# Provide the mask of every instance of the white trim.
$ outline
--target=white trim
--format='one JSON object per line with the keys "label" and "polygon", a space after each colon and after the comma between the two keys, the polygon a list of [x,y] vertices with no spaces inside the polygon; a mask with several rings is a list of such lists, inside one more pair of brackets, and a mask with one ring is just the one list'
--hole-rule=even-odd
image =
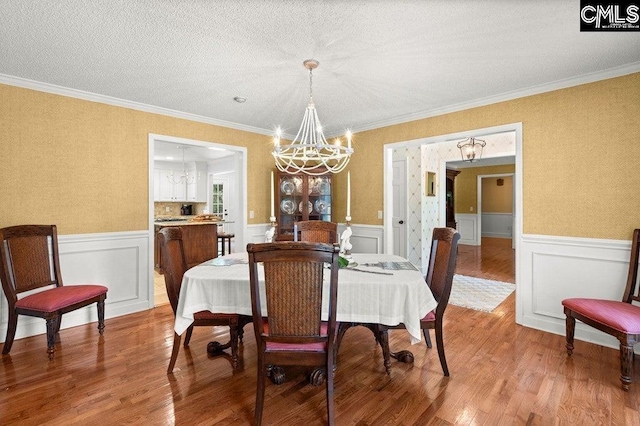
{"label": "white trim", "polygon": [[[376,121],[360,127],[352,128],[352,132],[356,133],[433,117],[493,104],[539,94],[618,77],[635,73],[640,71],[640,62],[634,63],[605,70],[534,86],[497,95],[430,110],[426,111],[418,112],[389,119]],[[338,135],[328,135],[329,138]]]}
{"label": "white trim", "polygon": [[70,88],[42,82],[16,77],[4,74],[0,74],[0,84],[4,84],[68,97],[120,107],[177,118],[244,131],[266,135],[273,135],[273,130],[269,129],[263,129],[255,127],[184,112],[137,102]]}
{"label": "white trim", "polygon": [[[425,111],[418,112],[389,119],[372,122],[362,126],[353,128],[352,132],[356,133],[428,118],[455,112],[548,92],[636,73],[640,71],[640,61],[625,65],[605,70],[534,86],[497,95]],[[151,105],[51,84],[4,74],[0,74],[0,83],[84,100],[178,118],[270,136],[274,134],[272,129],[263,129],[255,127]],[[337,136],[339,134],[327,134],[327,138]]]}

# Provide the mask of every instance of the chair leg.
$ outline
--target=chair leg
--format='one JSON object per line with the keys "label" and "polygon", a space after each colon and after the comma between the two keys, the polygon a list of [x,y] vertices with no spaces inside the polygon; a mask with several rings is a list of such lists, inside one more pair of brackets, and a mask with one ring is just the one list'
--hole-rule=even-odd
{"label": "chair leg", "polygon": [[334,388],[334,369],[331,367],[334,363],[333,354],[328,354],[327,358],[326,373],[326,388],[327,410],[327,422],[329,426],[334,425],[335,423],[334,416],[334,402],[333,398]]}
{"label": "chair leg", "polygon": [[188,347],[192,334],[193,330],[193,325],[191,325],[187,330],[186,332],[184,344],[185,347]]}
{"label": "chair leg", "polygon": [[441,365],[443,370],[444,376],[449,377],[449,372],[446,360],[444,348],[443,337],[443,329],[441,320],[436,322],[435,331],[436,343],[439,357]]}
{"label": "chair leg", "polygon": [[237,325],[230,325],[230,333],[231,355],[232,367],[235,369],[238,365],[239,358],[238,355],[238,348],[239,344],[238,342],[239,338],[238,327]]}
{"label": "chair leg", "polygon": [[426,344],[428,348],[432,348],[432,343],[430,337],[430,333],[428,328],[423,328],[423,334],[425,338]]}
{"label": "chair leg", "polygon": [[574,348],[575,321],[576,321],[574,317],[567,314],[566,317],[566,347],[568,356],[572,355]]}
{"label": "chair leg", "polygon": [[390,357],[391,359],[391,354],[389,346],[388,333],[388,329],[383,325],[377,324],[373,330],[376,340],[380,345],[382,350],[383,356],[383,360],[385,369],[387,375],[390,375],[390,370],[391,364]]}
{"label": "chair leg", "polygon": [[169,365],[167,371],[168,374],[173,372],[180,346],[181,336],[174,332],[174,339],[172,352]]}
{"label": "chair leg", "polygon": [[9,354],[13,343],[16,331],[17,325],[17,319],[18,315],[13,308],[9,308],[9,313],[6,338],[3,347],[3,354]]}
{"label": "chair leg", "polygon": [[47,342],[47,351],[49,360],[52,360],[54,358],[55,344],[55,340],[56,330],[58,330],[60,325],[60,317],[58,316],[56,317],[46,318]]}
{"label": "chair leg", "polygon": [[262,417],[263,411],[265,390],[266,370],[262,354],[259,354],[258,358],[258,367],[257,381],[256,400],[255,404],[254,425],[259,426],[262,424]]}
{"label": "chair leg", "polygon": [[98,322],[98,329],[100,334],[102,335],[104,331],[105,326],[104,325],[105,307],[105,303],[104,299],[97,301]]}
{"label": "chair leg", "polygon": [[634,356],[633,345],[629,345],[621,341],[620,346],[620,358],[621,374],[620,379],[622,386],[622,390],[628,391],[630,385],[632,381],[633,371],[633,366]]}

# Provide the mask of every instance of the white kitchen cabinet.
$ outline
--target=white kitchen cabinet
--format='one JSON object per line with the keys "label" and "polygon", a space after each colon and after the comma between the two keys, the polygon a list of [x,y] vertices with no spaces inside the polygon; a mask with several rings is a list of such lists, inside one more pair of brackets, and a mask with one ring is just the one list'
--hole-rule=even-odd
{"label": "white kitchen cabinet", "polygon": [[207,166],[206,162],[192,162],[187,164],[187,170],[192,177],[195,173],[196,178],[194,182],[189,184],[185,182],[175,184],[170,181],[169,177],[172,172],[175,174],[176,178],[181,175],[183,171],[181,163],[176,165],[174,169],[162,168],[154,168],[154,201],[177,202],[207,202]]}
{"label": "white kitchen cabinet", "polygon": [[207,202],[207,164],[204,162],[195,162],[188,164],[189,173],[195,173],[196,178],[194,182],[187,185],[187,201],[192,202]]}
{"label": "white kitchen cabinet", "polygon": [[[156,182],[154,182],[154,188],[155,201],[162,201],[181,202],[186,201],[186,183],[173,184],[169,179],[169,175],[173,171],[169,169],[156,169],[154,172],[154,181],[157,179],[157,185],[158,189],[156,194]],[[179,170],[174,170],[174,173],[179,173]]]}

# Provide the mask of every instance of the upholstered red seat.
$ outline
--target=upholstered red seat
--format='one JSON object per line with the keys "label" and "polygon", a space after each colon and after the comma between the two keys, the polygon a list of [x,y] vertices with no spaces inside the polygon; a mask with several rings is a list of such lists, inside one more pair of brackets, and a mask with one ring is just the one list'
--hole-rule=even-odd
{"label": "upholstered red seat", "polygon": [[574,348],[575,323],[576,319],[594,328],[617,338],[620,343],[620,364],[621,372],[620,379],[623,390],[628,390],[633,378],[634,353],[633,348],[636,343],[640,341],[640,299],[638,281],[640,250],[640,229],[635,229],[633,234],[628,274],[626,287],[621,301],[584,298],[569,298],[562,301],[566,318],[566,347],[568,356],[572,355]]}
{"label": "upholstered red seat", "polygon": [[234,314],[213,313],[209,311],[202,311],[194,313],[194,320],[207,320],[211,319],[222,320],[231,320],[235,319],[238,315]]}
{"label": "upholstered red seat", "polygon": [[421,321],[435,321],[436,317],[436,315],[435,311],[431,311],[425,315],[422,319]]}
{"label": "upholstered red seat", "polygon": [[[297,351],[306,352],[313,351],[322,352],[326,351],[326,343],[322,342],[304,343],[299,344],[297,343],[283,343],[266,341],[266,346],[267,350],[278,351]],[[320,336],[328,336],[328,323],[322,322],[320,329]],[[268,322],[264,322],[264,331],[266,335],[269,335],[269,331]]]}
{"label": "upholstered red seat", "polygon": [[104,329],[104,309],[108,288],[102,285],[87,284],[63,286],[60,267],[56,225],[18,225],[0,229],[0,279],[8,304],[8,316],[7,335],[3,348],[3,354],[9,354],[16,332],[18,315],[23,315],[44,318],[46,322],[47,340],[47,351],[49,359],[53,359],[55,350],[55,337],[60,330],[62,314],[96,303],[99,332],[102,336]]}
{"label": "upholstered red seat", "polygon": [[640,306],[633,305],[629,303],[618,301],[597,299],[579,298],[570,298],[562,301],[563,306],[580,313],[591,320],[608,326],[622,333],[636,334],[640,334]]}
{"label": "upholstered red seat", "polygon": [[88,299],[102,295],[107,293],[108,288],[101,285],[74,285],[70,286],[58,287],[33,294],[19,299],[15,304],[15,308],[34,310],[44,312],[53,312],[76,304]]}

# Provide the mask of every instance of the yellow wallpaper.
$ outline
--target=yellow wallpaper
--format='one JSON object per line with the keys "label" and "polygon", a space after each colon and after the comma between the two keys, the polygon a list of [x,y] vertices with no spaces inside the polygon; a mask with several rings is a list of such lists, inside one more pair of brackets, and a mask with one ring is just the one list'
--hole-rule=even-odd
{"label": "yellow wallpaper", "polygon": [[[489,166],[466,168],[460,169],[461,173],[457,175],[454,182],[455,186],[455,196],[454,200],[456,213],[470,214],[477,212],[477,175],[485,175],[505,173],[515,173],[515,165],[500,165],[498,166]],[[490,211],[499,212],[499,210],[490,210],[492,206],[483,205],[483,211]],[[512,207],[509,205],[509,210],[503,212],[511,212]],[[494,180],[492,185],[496,185]],[[486,194],[483,193],[483,199]]]}
{"label": "yellow wallpaper", "polygon": [[640,173],[636,173],[640,149],[637,137],[640,121],[640,72],[630,75],[466,110],[355,134],[361,149],[356,151],[351,166],[352,176],[367,176],[352,182],[352,187],[360,199],[351,213],[356,223],[382,224],[374,215],[383,205],[382,185],[383,144],[412,140],[519,122],[523,122],[523,233],[577,237],[620,239],[629,240],[633,229],[640,225]]}
{"label": "yellow wallpaper", "polygon": [[[354,223],[380,225],[377,215],[383,204],[383,144],[405,141],[518,122],[523,122],[523,227],[525,233],[600,238],[629,239],[631,230],[640,225],[640,173],[635,173],[640,152],[637,134],[640,122],[640,73],[354,134],[355,153],[348,168],[352,174],[352,214]],[[265,223],[269,212],[269,173],[273,168],[271,137],[0,84],[0,142],[2,146],[0,153],[0,226],[28,223],[57,223],[62,234],[139,230],[147,228],[148,208],[148,132],[248,147],[248,210],[255,210],[255,218],[248,223]],[[341,222],[345,215],[346,172],[335,177],[334,217]]]}
{"label": "yellow wallpaper", "polygon": [[505,177],[497,178],[482,178],[482,212],[499,213],[513,213],[513,179],[510,175]]}
{"label": "yellow wallpaper", "polygon": [[2,120],[0,139],[2,146],[0,153],[0,227],[28,223],[56,223],[61,234],[126,231],[147,229],[149,204],[148,185],[148,134],[153,133],[248,147],[248,208],[255,211],[256,223],[267,222],[269,212],[269,173],[273,165],[264,160],[270,156],[271,139],[267,136],[51,94],[0,84],[0,116]]}

